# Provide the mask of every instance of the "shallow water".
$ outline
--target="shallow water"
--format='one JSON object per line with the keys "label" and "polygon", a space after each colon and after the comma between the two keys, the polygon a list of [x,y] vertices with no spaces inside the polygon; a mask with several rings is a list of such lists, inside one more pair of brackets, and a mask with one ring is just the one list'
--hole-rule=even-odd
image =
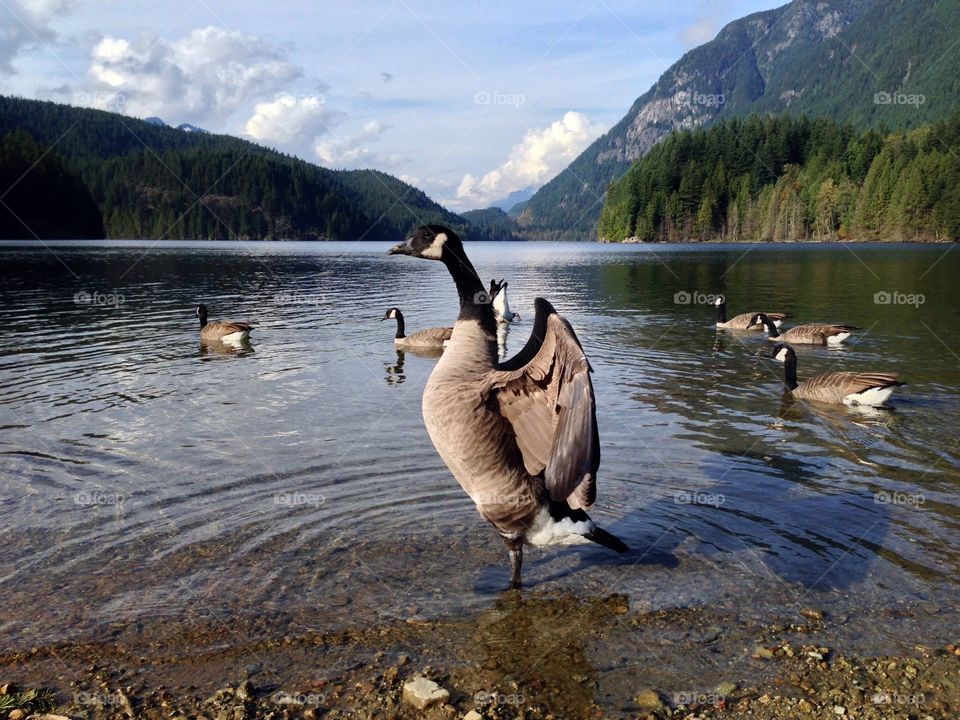
{"label": "shallow water", "polygon": [[[391,323],[378,322],[387,306],[400,306],[410,330],[453,322],[457,296],[441,265],[387,256],[383,244],[106,243],[0,245],[3,341],[0,351],[0,648],[7,650],[66,640],[104,639],[169,623],[262,620],[264,635],[487,611],[506,585],[508,570],[504,545],[480,519],[434,452],[420,418],[420,396],[435,359],[396,354]],[[763,619],[811,605],[851,619],[838,634],[851,649],[881,653],[919,642],[955,641],[960,555],[960,390],[960,254],[947,246],[633,246],[472,244],[467,248],[482,277],[508,278],[512,309],[524,316],[506,338],[510,352],[521,348],[532,325],[532,298],[543,294],[572,322],[594,367],[603,457],[595,519],[633,547],[624,557],[593,546],[527,552],[523,580],[534,594],[626,595],[636,610],[708,606]],[[847,322],[864,328],[842,349],[798,348],[800,378],[830,369],[899,370],[907,383],[887,410],[869,412],[791,402],[782,398],[781,373],[761,335],[716,332],[706,294],[725,292],[732,314],[753,309],[789,310],[797,320]],[[213,319],[245,320],[256,325],[249,349],[201,347],[193,307],[205,301]],[[930,609],[875,623],[882,609],[908,606]],[[890,305],[874,302],[881,291],[898,294]],[[225,631],[225,644],[250,641]]]}

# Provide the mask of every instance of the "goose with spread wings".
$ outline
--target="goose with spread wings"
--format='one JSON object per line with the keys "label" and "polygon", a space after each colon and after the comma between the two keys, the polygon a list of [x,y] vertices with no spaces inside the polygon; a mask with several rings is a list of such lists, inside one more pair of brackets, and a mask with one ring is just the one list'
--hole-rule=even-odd
{"label": "goose with spread wings", "polygon": [[508,547],[511,566],[511,586],[520,585],[523,544],[542,545],[594,542],[621,553],[629,549],[622,541],[597,526],[585,512],[596,500],[600,449],[590,365],[571,325],[545,300],[537,297],[533,331],[527,345],[513,359],[498,363],[495,315],[486,292],[455,231],[432,224],[418,228],[407,241],[392,248],[389,253],[439,261],[445,265],[458,289],[460,309],[448,347],[435,367],[423,392],[422,409],[425,425],[439,455],[476,506],[480,515],[494,526]]}

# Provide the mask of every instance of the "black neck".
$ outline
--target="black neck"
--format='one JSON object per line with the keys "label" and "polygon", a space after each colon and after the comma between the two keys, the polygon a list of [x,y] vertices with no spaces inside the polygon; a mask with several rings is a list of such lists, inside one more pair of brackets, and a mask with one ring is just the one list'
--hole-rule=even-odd
{"label": "black neck", "polygon": [[785,385],[789,390],[793,390],[798,386],[797,377],[797,362],[796,355],[792,353],[788,353],[784,363],[785,369]]}
{"label": "black neck", "polygon": [[727,321],[725,303],[724,301],[717,306],[717,323],[724,323]]}
{"label": "black neck", "polygon": [[395,313],[395,318],[397,322],[397,331],[395,337],[397,339],[401,339],[405,337],[405,324],[403,316],[401,312],[398,309]]}
{"label": "black neck", "polygon": [[775,338],[779,336],[779,332],[774,322],[770,318],[765,315],[761,315],[760,318],[763,323],[767,329],[769,333],[770,337]]}
{"label": "black neck", "polygon": [[201,311],[198,315],[201,328],[205,326],[207,323],[207,313],[203,311]]}
{"label": "black neck", "polygon": [[496,320],[488,292],[481,282],[475,269],[465,253],[461,250],[459,256],[453,253],[446,256],[443,261],[451,275],[456,285],[460,301],[460,312],[457,320],[475,319],[480,323],[482,327],[494,335],[495,343]]}

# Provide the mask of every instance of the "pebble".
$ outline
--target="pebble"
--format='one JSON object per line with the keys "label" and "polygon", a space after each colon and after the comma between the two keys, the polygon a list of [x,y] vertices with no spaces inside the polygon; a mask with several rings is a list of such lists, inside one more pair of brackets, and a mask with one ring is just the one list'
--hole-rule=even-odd
{"label": "pebble", "polygon": [[664,704],[658,693],[652,689],[645,689],[636,696],[635,701],[640,708],[644,710],[658,710],[664,707]]}
{"label": "pebble", "polygon": [[422,676],[418,676],[404,683],[402,695],[404,701],[416,708],[422,710],[439,703],[446,703],[449,699],[449,692],[433,681]]}
{"label": "pebble", "polygon": [[799,709],[803,712],[808,714],[813,712],[814,709],[812,704],[806,699],[801,699],[798,704]]}
{"label": "pebble", "polygon": [[844,716],[846,713],[846,708],[839,705],[833,706],[833,712],[838,716]]}
{"label": "pebble", "polygon": [[8,715],[8,720],[22,720],[27,716],[24,710],[18,708],[10,711]]}
{"label": "pebble", "polygon": [[754,650],[752,657],[755,659],[760,659],[769,660],[774,658],[774,653],[770,649],[763,646],[757,646]]}
{"label": "pebble", "polygon": [[736,682],[728,682],[730,681],[719,684],[716,688],[715,691],[718,696],[725,697],[730,695],[736,690],[738,686]]}
{"label": "pebble", "polygon": [[465,716],[464,714],[463,720],[484,720],[481,714],[475,710],[470,710]]}

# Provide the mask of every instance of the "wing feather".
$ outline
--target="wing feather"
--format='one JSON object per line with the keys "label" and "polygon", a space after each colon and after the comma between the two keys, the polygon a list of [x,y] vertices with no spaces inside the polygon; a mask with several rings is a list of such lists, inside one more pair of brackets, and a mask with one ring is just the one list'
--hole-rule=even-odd
{"label": "wing feather", "polygon": [[535,301],[536,315],[530,340],[521,352],[489,374],[484,397],[511,425],[527,471],[532,475],[543,473],[546,489],[554,501],[566,500],[574,507],[588,507],[596,498],[596,473],[599,466],[600,452],[594,392],[590,376],[591,368],[573,329],[546,300],[539,298]]}

